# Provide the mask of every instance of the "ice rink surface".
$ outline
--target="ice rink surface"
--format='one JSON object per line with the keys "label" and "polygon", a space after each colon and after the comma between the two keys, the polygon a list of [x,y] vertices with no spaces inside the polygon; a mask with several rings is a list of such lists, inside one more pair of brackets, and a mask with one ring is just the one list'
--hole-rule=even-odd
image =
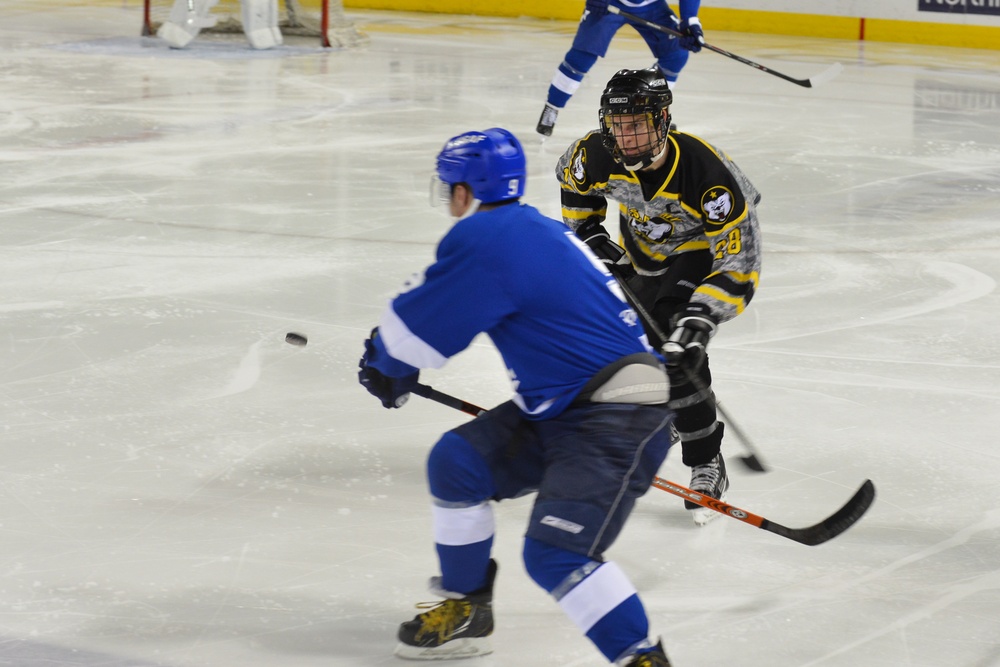
{"label": "ice rink surface", "polygon": [[[7,0],[0,8],[0,598],[0,665],[103,667],[368,667],[403,664],[391,655],[397,624],[411,617],[435,568],[423,458],[439,434],[467,417],[417,397],[401,410],[386,412],[355,381],[363,339],[406,276],[428,264],[449,221],[426,203],[433,158],[449,135],[499,125],[518,133],[529,152],[528,202],[558,216],[554,163],[570,142],[595,126],[599,92],[614,70],[651,64],[645,45],[624,31],[559,118],[554,136],[543,144],[533,132],[550,77],[572,39],[572,23],[368,12],[353,14],[372,39],[364,50],[322,51],[309,41],[255,54],[241,42],[200,40],[186,53],[140,37],[136,2],[105,8],[42,0]],[[739,468],[740,441],[728,435],[732,503],[790,527],[810,525],[829,515],[868,477],[879,488],[876,503],[860,524],[826,545],[806,547],[725,517],[699,530],[674,497],[652,489],[609,555],[631,575],[676,667],[995,667],[1000,664],[1000,293],[1000,52],[714,32],[706,25],[709,42],[802,79],[841,61],[844,73],[821,88],[803,89],[708,51],[693,57],[676,91],[675,121],[733,156],[761,191],[765,256],[760,290],[748,311],[723,327],[711,347],[718,396],[774,470],[761,476]],[[604,661],[522,569],[520,543],[530,498],[499,505],[495,654],[460,667],[598,667]],[[482,339],[442,369],[421,376],[437,388],[488,407],[510,397],[503,366],[487,340]],[[674,452],[660,475],[686,484],[689,475]],[[283,343],[286,330],[310,336],[304,349]]]}

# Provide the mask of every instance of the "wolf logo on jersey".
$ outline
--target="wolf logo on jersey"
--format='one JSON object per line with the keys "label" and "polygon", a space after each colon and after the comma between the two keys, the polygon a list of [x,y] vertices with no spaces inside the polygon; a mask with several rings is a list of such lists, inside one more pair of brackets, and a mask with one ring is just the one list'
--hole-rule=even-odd
{"label": "wolf logo on jersey", "polygon": [[712,188],[705,193],[702,198],[702,208],[706,216],[710,221],[719,223],[727,221],[733,209],[733,194],[725,187],[718,186]]}

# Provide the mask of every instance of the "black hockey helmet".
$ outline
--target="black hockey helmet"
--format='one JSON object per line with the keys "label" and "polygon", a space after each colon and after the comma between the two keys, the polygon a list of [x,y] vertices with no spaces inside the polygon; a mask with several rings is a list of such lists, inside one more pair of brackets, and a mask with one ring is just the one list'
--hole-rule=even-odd
{"label": "black hockey helmet", "polygon": [[[633,171],[647,167],[658,159],[666,147],[666,137],[670,123],[669,107],[672,103],[672,93],[666,80],[657,65],[647,69],[633,70],[624,69],[617,72],[609,81],[602,95],[599,116],[604,144],[614,158]],[[635,116],[645,118],[649,129],[641,136],[632,135],[637,145],[628,147],[623,151],[617,140],[613,127],[612,116]]]}

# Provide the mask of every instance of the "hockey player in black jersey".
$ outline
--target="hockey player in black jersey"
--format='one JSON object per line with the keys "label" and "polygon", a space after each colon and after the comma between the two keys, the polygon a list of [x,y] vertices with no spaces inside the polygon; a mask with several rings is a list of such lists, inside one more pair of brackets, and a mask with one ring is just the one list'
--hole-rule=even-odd
{"label": "hockey player in black jersey", "polygon": [[[671,368],[671,406],[676,410],[684,463],[692,468],[691,489],[721,499],[730,485],[720,449],[725,425],[718,421],[706,348],[718,325],[742,313],[757,289],[761,259],[760,235],[756,207],[761,197],[747,177],[725,153],[696,136],[669,130],[672,94],[661,72],[655,68],[618,71],[609,81],[601,97],[600,127],[572,144],[559,161],[555,174],[561,184],[562,218],[629,286],[656,324],[647,330],[650,340],[663,349]],[[614,243],[603,226],[609,199],[618,202],[620,246]],[[715,514],[688,503],[699,525]],[[659,341],[655,329],[668,338]]]}

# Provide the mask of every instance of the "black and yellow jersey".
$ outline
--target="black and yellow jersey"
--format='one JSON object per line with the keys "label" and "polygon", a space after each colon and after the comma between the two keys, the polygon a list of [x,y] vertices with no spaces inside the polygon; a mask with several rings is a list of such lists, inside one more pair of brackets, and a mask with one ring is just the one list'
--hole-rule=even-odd
{"label": "black and yellow jersey", "polygon": [[663,167],[652,171],[631,172],[613,158],[604,145],[600,131],[593,131],[573,144],[560,159],[555,172],[560,184],[563,222],[575,230],[590,220],[605,221],[609,199],[619,206],[620,240],[639,275],[655,276],[664,274],[672,258],[684,252],[714,251],[712,270],[694,290],[691,301],[706,304],[720,323],[744,311],[758,284],[761,259],[760,234],[756,208],[761,196],[737,165],[723,152],[696,136],[672,131],[668,136],[667,160]]}

